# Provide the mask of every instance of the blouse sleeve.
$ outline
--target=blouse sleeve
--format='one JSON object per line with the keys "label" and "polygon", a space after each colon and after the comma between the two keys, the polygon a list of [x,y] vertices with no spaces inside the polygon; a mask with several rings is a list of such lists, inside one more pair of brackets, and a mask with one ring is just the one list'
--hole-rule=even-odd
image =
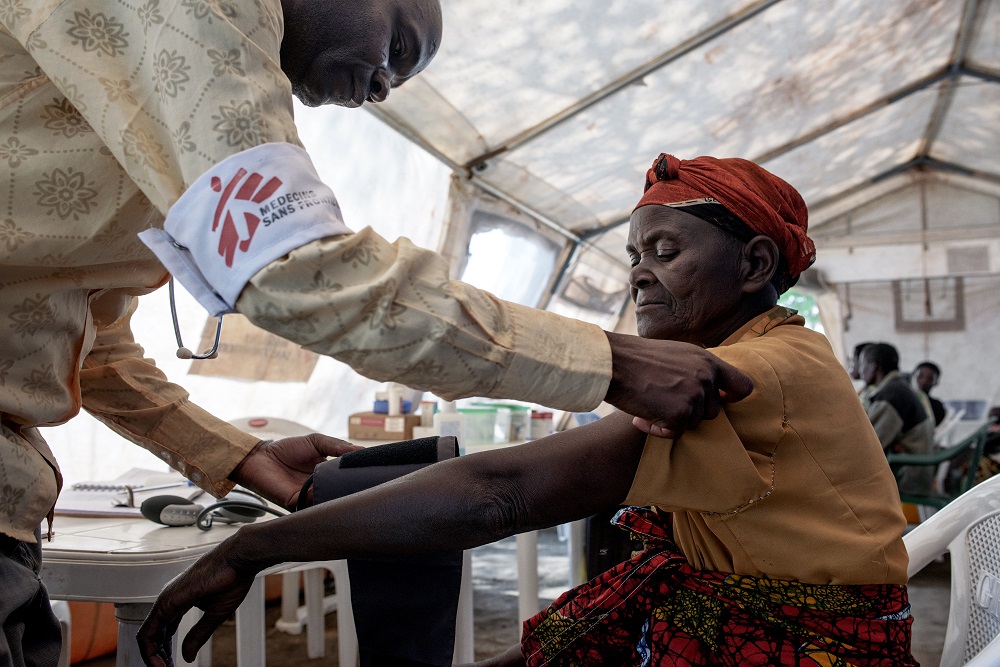
{"label": "blouse sleeve", "polygon": [[783,432],[784,410],[782,391],[777,375],[761,354],[743,343],[712,349],[713,353],[748,374],[753,379],[754,389],[750,396],[738,402],[726,405],[717,418],[702,423],[676,440],[649,437],[626,502],[631,505],[655,506],[668,511],[681,510],[717,513],[735,513],[767,495],[773,484],[773,454]]}

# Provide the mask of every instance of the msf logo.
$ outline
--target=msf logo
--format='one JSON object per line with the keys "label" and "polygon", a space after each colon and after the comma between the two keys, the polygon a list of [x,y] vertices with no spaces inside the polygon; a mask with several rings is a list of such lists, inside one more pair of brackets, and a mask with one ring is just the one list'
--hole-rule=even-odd
{"label": "msf logo", "polygon": [[273,195],[283,182],[274,176],[264,184],[264,176],[255,172],[250,174],[241,167],[224,187],[221,179],[215,176],[211,180],[211,188],[221,194],[213,219],[212,231],[217,232],[220,227],[218,253],[224,258],[227,267],[232,267],[236,251],[247,252],[262,219],[254,211],[259,211],[259,205]]}

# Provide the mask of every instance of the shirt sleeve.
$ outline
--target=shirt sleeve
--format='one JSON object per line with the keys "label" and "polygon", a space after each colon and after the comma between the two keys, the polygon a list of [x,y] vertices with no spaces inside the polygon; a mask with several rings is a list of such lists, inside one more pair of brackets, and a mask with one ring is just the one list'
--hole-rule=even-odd
{"label": "shirt sleeve", "polygon": [[751,506],[773,489],[773,454],[783,433],[784,403],[780,384],[774,371],[763,356],[746,345],[736,344],[713,349],[713,353],[748,374],[753,380],[754,388],[750,396],[738,402],[726,405],[715,419],[703,422],[697,428],[685,433],[675,441],[652,436],[648,439],[626,503],[641,506],[655,506],[668,511],[681,510],[717,513],[734,513]]}
{"label": "shirt sleeve", "polygon": [[300,143],[294,126],[291,88],[278,63],[282,26],[279,0],[257,0],[242,2],[194,2],[178,0],[139,0],[129,3],[112,0],[50,0],[45,2],[17,3],[17,9],[0,13],[0,20],[40,65],[40,82],[50,79],[87,121],[126,172],[163,215],[189,185],[213,165],[238,152],[268,142]]}
{"label": "shirt sleeve", "polygon": [[439,255],[416,246],[403,237],[391,244],[367,228],[356,234],[326,239],[303,246],[261,270],[244,289],[236,305],[255,324],[317,352],[333,356],[370,378],[397,381],[450,399],[465,396],[485,396],[529,401],[574,412],[594,409],[605,397],[611,376],[611,352],[605,333],[594,325],[506,302],[461,282],[449,280],[447,262]]}
{"label": "shirt sleeve", "polygon": [[[124,3],[108,0],[54,0],[8,18],[7,26],[103,140],[112,154],[158,210],[164,214],[199,176],[226,158],[269,141],[300,144],[293,124],[291,86],[278,65],[282,26],[279,0],[236,2],[190,2],[163,0]],[[364,233],[312,242],[262,269],[242,293],[236,307],[261,327],[318,352],[339,358],[370,378],[395,380],[433,391],[443,397],[478,396],[513,398],[569,410],[591,410],[605,398],[611,375],[611,348],[599,327],[501,301],[490,294],[449,280],[445,260],[402,240],[393,245],[367,229]]]}
{"label": "shirt sleeve", "polygon": [[191,402],[186,391],[169,380],[151,361],[143,358],[143,350],[134,340],[129,324],[137,302],[135,298],[119,290],[107,293],[93,303],[93,311],[96,330],[93,348],[84,360],[80,375],[81,399],[85,409],[120,435],[142,446],[209,492],[221,497],[234,486],[227,476],[260,440],[218,419]]}
{"label": "shirt sleeve", "polygon": [[888,449],[894,445],[902,434],[903,420],[898,411],[886,400],[874,400],[867,406],[867,414],[874,428],[883,449]]}

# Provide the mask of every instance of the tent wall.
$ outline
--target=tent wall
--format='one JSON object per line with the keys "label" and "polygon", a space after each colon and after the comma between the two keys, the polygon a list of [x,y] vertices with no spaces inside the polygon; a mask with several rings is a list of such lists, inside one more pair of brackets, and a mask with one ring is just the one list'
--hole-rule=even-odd
{"label": "tent wall", "polygon": [[996,317],[1000,309],[1000,276],[967,277],[962,280],[964,300],[964,322],[960,328],[943,330],[930,323],[922,330],[901,330],[894,315],[896,294],[893,283],[885,281],[835,285],[844,317],[844,344],[849,356],[855,345],[864,342],[887,342],[894,345],[900,353],[900,371],[911,372],[915,365],[925,360],[933,360],[942,370],[940,384],[932,393],[941,400],[985,400],[987,406],[1000,404],[1000,382],[996,371],[1000,366],[1000,346],[996,345],[997,333]]}

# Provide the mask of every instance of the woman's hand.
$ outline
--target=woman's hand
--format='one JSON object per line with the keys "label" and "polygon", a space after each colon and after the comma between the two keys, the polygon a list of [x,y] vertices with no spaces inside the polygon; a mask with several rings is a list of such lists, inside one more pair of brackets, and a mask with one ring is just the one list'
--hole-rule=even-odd
{"label": "woman's hand", "polygon": [[257,573],[241,565],[237,534],[222,543],[169,583],[161,593],[136,636],[141,657],[148,667],[172,667],[171,641],[183,616],[195,606],[205,613],[182,640],[181,653],[187,662],[193,662],[198,651],[212,635],[219,625],[232,616],[248,593]]}

